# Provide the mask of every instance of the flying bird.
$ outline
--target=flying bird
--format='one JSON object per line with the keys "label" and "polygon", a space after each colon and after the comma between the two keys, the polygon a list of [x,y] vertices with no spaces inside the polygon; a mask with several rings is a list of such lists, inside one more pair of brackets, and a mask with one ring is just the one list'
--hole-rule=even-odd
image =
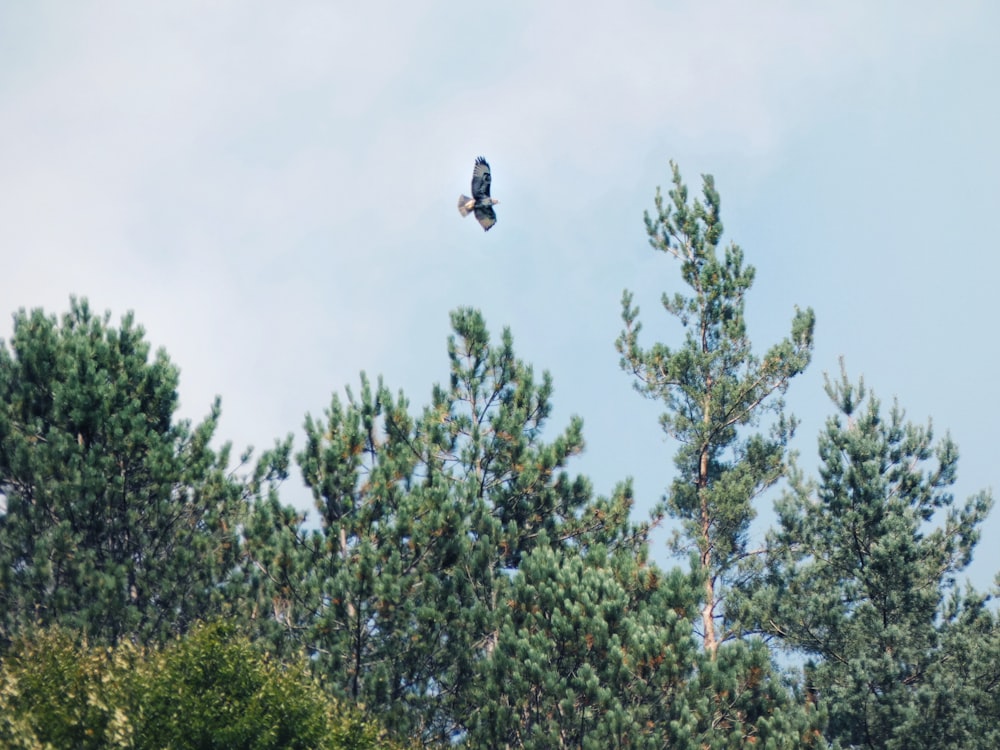
{"label": "flying bird", "polygon": [[458,202],[458,209],[463,217],[472,212],[485,231],[489,230],[497,221],[493,206],[499,204],[499,200],[490,197],[491,177],[490,166],[481,155],[475,163],[471,184],[472,198],[461,195]]}

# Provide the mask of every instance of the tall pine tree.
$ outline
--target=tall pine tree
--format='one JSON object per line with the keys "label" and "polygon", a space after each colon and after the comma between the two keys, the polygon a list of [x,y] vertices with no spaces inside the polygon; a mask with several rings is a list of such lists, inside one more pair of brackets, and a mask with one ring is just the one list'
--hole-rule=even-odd
{"label": "tall pine tree", "polygon": [[565,463],[583,449],[581,421],[575,418],[551,443],[541,439],[551,408],[552,382],[547,374],[536,380],[531,368],[515,356],[509,330],[493,343],[479,312],[462,308],[451,315],[454,334],[449,340],[450,383],[433,389],[430,404],[414,417],[404,396],[363,377],[359,393],[347,392],[346,402],[335,395],[323,419],[306,417],[306,443],[297,458],[316,503],[320,528],[306,528],[304,517],[282,507],[275,496],[261,500],[247,529],[245,575],[255,603],[254,616],[277,643],[306,645],[334,692],[362,701],[398,732],[445,744],[465,734],[467,722],[483,701],[475,679],[479,663],[495,651],[512,575],[539,546],[578,555],[594,544],[610,548],[637,544],[642,534],[627,523],[631,499],[625,486],[610,500],[595,500],[587,480],[566,474]]}
{"label": "tall pine tree", "polygon": [[[719,251],[723,228],[720,216],[720,198],[711,176],[703,176],[702,200],[690,200],[677,166],[672,163],[673,183],[668,202],[657,189],[654,216],[645,216],[651,247],[679,261],[682,280],[690,293],[661,296],[665,312],[679,320],[685,331],[684,341],[675,348],[658,342],[646,350],[639,345],[639,308],[633,305],[633,295],[626,290],[621,303],[624,328],[616,343],[623,369],[635,376],[635,388],[647,397],[661,401],[666,409],[659,420],[666,434],[680,444],[674,460],[678,473],[666,496],[666,511],[682,525],[673,543],[674,549],[694,551],[705,582],[701,626],[704,647],[711,653],[730,635],[724,620],[723,593],[747,554],[747,531],[754,514],[753,500],[782,476],[786,463],[786,446],[794,424],[784,416],[782,396],[792,378],[803,371],[810,361],[813,341],[814,316],[811,310],[796,310],[789,337],[770,348],[762,358],[753,353],[744,315],[745,296],[754,281],[755,268],[744,264],[742,250],[733,243]],[[772,417],[770,435],[752,431],[765,415]]]}
{"label": "tall pine tree", "polygon": [[178,371],[162,350],[150,359],[150,347],[129,313],[117,329],[109,324],[110,315],[94,316],[86,301],[74,301],[61,321],[38,310],[16,314],[10,347],[0,346],[0,584],[0,642],[7,642],[26,626],[57,623],[84,630],[94,639],[114,641],[126,636],[157,637],[184,629],[196,618],[215,612],[220,602],[218,585],[235,561],[243,488],[227,475],[228,447],[217,453],[209,446],[219,414],[218,400],[207,419],[196,426],[176,421]]}
{"label": "tall pine tree", "polygon": [[983,491],[957,506],[949,489],[956,480],[958,451],[948,436],[935,441],[931,428],[910,424],[897,404],[884,415],[878,400],[868,394],[863,381],[853,385],[842,372],[840,379],[827,382],[827,392],[837,408],[819,439],[821,464],[816,488],[797,476],[792,491],[778,504],[779,528],[773,539],[769,584],[755,595],[763,629],[809,660],[806,672],[807,687],[830,716],[829,737],[845,746],[869,748],[993,747],[996,740],[1000,689],[996,657],[999,640],[996,617],[985,606],[985,598],[956,590],[956,577],[970,561],[982,522],[993,500]]}
{"label": "tall pine tree", "polygon": [[479,312],[461,309],[452,315],[454,334],[449,340],[450,384],[434,388],[430,405],[414,416],[404,398],[363,378],[359,393],[334,398],[323,419],[306,418],[306,445],[297,457],[320,516],[319,528],[308,528],[302,515],[281,506],[275,495],[262,497],[247,528],[245,572],[259,629],[280,647],[306,646],[333,692],[358,700],[396,731],[431,745],[483,747],[620,747],[737,748],[752,742],[781,749],[821,745],[815,718],[772,671],[766,647],[738,641],[710,654],[698,648],[691,625],[701,594],[701,571],[663,573],[647,561],[646,528],[630,524],[630,487],[622,484],[611,499],[594,498],[587,480],[566,474],[566,462],[582,449],[581,424],[575,419],[549,443],[542,439],[553,387],[547,375],[538,380],[514,354],[509,331],[492,343]]}

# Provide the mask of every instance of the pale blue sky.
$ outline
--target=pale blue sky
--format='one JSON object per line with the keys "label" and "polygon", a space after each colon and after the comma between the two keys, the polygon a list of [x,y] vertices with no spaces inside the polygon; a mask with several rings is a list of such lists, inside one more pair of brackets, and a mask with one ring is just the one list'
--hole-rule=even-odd
{"label": "pale blue sky", "polygon": [[[622,288],[635,290],[649,337],[676,331],[658,309],[659,293],[679,289],[679,269],[647,247],[642,217],[676,159],[693,190],[704,171],[717,177],[728,239],[738,242],[759,273],[748,303],[752,337],[760,350],[787,333],[794,305],[814,307],[818,317],[814,365],[789,389],[788,405],[803,421],[794,445],[812,465],[816,435],[829,411],[821,373],[837,371],[839,356],[887,402],[897,395],[911,418],[950,430],[962,453],[957,497],[997,484],[1000,406],[992,391],[1000,359],[995,308],[998,244],[990,227],[1000,211],[1000,52],[1000,7],[990,2],[509,2],[472,6],[450,3],[173,2],[3,3],[0,13],[0,315],[37,305],[61,314],[74,293],[117,318],[129,309],[180,367],[183,415],[201,417],[216,393],[223,395],[222,437],[262,448],[300,424],[365,369],[422,405],[447,373],[448,312],[461,304],[480,307],[495,334],[509,324],[520,356],[555,377],[555,409],[550,438],[573,412],[583,416],[589,451],[574,465],[604,493],[631,474],[643,514],[670,481],[672,449],[657,428],[658,406],[635,395],[613,349]],[[454,209],[479,153],[492,162],[499,223],[487,235]],[[972,574],[985,587],[1000,568],[1000,510],[988,522]],[[288,501],[309,503],[297,476],[288,484]]]}

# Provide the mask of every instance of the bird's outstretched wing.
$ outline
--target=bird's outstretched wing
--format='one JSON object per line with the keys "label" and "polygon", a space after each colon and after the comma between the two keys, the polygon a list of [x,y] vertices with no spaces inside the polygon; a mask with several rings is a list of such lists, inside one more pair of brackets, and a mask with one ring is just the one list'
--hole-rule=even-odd
{"label": "bird's outstretched wing", "polygon": [[488,231],[497,221],[495,212],[492,205],[484,205],[486,206],[477,205],[474,209],[474,215],[485,231]]}
{"label": "bird's outstretched wing", "polygon": [[484,198],[490,198],[491,174],[489,163],[481,156],[476,159],[471,185],[472,197],[478,201]]}

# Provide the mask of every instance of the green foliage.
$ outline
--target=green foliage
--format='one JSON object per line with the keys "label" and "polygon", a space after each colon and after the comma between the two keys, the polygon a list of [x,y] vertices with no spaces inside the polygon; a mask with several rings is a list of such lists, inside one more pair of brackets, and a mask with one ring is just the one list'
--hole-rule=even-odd
{"label": "green foliage", "polygon": [[[731,243],[720,258],[717,248],[723,234],[719,196],[711,176],[703,176],[703,200],[690,201],[677,166],[672,164],[674,188],[669,191],[669,204],[657,189],[655,217],[645,216],[651,246],[680,260],[682,281],[692,290],[689,296],[663,294],[662,303],[668,314],[678,319],[686,331],[683,344],[674,349],[658,342],[647,350],[639,346],[639,310],[628,290],[623,293],[622,314],[625,327],[616,342],[622,368],[636,377],[635,388],[645,396],[662,401],[666,409],[659,420],[667,435],[681,443],[674,460],[678,472],[665,501],[668,513],[681,522],[681,532],[675,537],[674,548],[695,550],[706,578],[702,623],[705,646],[712,651],[729,633],[715,634],[722,585],[731,579],[746,554],[746,534],[755,513],[752,502],[760,493],[775,483],[785,472],[786,446],[795,424],[784,416],[782,398],[791,378],[802,372],[811,360],[814,319],[812,310],[796,310],[790,336],[770,348],[761,360],[753,353],[744,316],[745,296],[754,281],[755,268],[744,265],[742,249]],[[774,417],[770,436],[744,431],[758,424],[765,413]]]}
{"label": "green foliage", "polygon": [[821,733],[825,715],[813,707],[794,685],[786,684],[774,670],[769,649],[760,639],[735,639],[719,646],[715,654],[702,652],[698,665],[697,674],[690,687],[690,713],[697,718],[697,741],[692,747],[713,749],[754,747],[774,749],[823,748],[829,746]]}
{"label": "green foliage", "polygon": [[91,647],[70,631],[56,628],[20,638],[0,662],[0,746],[19,749],[72,748],[102,750],[108,748],[132,748],[132,727],[122,702],[124,697],[119,685],[109,675],[127,675],[131,665],[132,649],[126,645],[118,653]]}
{"label": "green foliage", "polygon": [[632,547],[642,539],[642,530],[629,527],[630,492],[623,486],[611,500],[593,500],[588,481],[567,476],[563,466],[584,447],[578,418],[549,444],[540,437],[550,410],[551,381],[547,374],[538,382],[529,367],[515,357],[509,331],[494,346],[479,312],[461,309],[451,316],[455,334],[449,339],[450,387],[434,387],[430,405],[413,418],[405,398],[363,376],[359,395],[348,390],[346,404],[335,396],[323,420],[306,417],[306,445],[297,457],[307,484],[313,489],[321,527],[305,530],[302,518],[271,497],[259,501],[247,529],[245,577],[259,629],[281,648],[307,646],[318,669],[334,692],[362,702],[400,732],[443,743],[461,735],[470,711],[480,704],[471,678],[494,644],[511,573],[540,545],[578,555],[594,544]]}
{"label": "green foliage", "polygon": [[[990,661],[997,646],[996,620],[975,596],[953,597],[945,607],[945,593],[953,589],[957,573],[968,564],[992,498],[984,491],[957,508],[948,489],[955,481],[958,453],[949,436],[935,442],[931,428],[908,423],[897,405],[884,418],[879,401],[842,374],[840,380],[827,383],[827,391],[839,410],[820,437],[820,481],[815,490],[798,477],[793,490],[778,506],[780,529],[775,536],[769,585],[756,595],[763,627],[790,647],[814,659],[807,668],[807,684],[830,714],[829,735],[850,747],[890,748],[984,746],[979,738],[966,745],[957,734],[959,715],[972,726],[985,726],[955,702],[992,706],[992,728],[997,717],[996,661]],[[941,741],[951,733],[954,742]]]}
{"label": "green foliage", "polygon": [[[721,251],[720,199],[710,175],[703,178],[702,198],[691,200],[675,165],[672,188],[646,220],[651,245],[678,260],[686,294],[663,295],[662,304],[685,332],[679,346],[639,346],[639,310],[626,290],[617,349],[639,392],[663,403],[662,427],[678,444],[675,478],[661,508],[680,522],[672,547],[691,552],[692,569],[664,571],[648,561],[647,525],[632,525],[629,482],[602,499],[566,466],[585,447],[578,417],[550,440],[542,439],[551,410],[552,382],[515,356],[510,331],[492,341],[480,312],[462,308],[451,314],[450,378],[419,411],[378,380],[334,397],[322,418],[306,416],[304,445],[295,457],[315,501],[318,522],[280,502],[292,459],[291,434],[262,455],[249,479],[231,474],[229,447],[209,448],[219,415],[218,400],[202,424],[175,423],[178,372],[162,350],[154,355],[129,314],[116,329],[76,299],[63,319],[19,311],[10,345],[0,345],[0,746],[23,750],[66,748],[393,748],[401,736],[425,746],[532,748],[826,748],[972,748],[1000,746],[1000,620],[988,596],[956,587],[956,577],[968,563],[992,499],[982,492],[958,508],[949,492],[958,464],[954,443],[906,422],[898,406],[883,418],[879,403],[844,377],[827,387],[839,410],[820,439],[820,482],[812,486],[794,469],[764,561],[746,543],[756,498],[785,475],[794,420],[784,413],[783,394],[812,357],[813,311],[796,311],[789,336],[757,357],[747,336],[744,306],[755,272],[734,244]],[[769,646],[777,641],[806,662],[798,682],[776,671]]]}
{"label": "green foliage", "polygon": [[143,718],[135,733],[137,747],[174,747],[181,748],[223,747],[235,750],[251,750],[325,748],[361,749],[379,746],[379,728],[330,699],[309,677],[305,662],[277,662],[245,638],[237,637],[230,627],[216,625],[194,629],[188,637],[172,643],[150,660],[149,667],[130,687],[142,697],[136,713]]}
{"label": "green foliage", "polygon": [[698,582],[686,579],[677,570],[666,579],[660,571],[627,553],[608,555],[598,548],[585,556],[564,555],[542,546],[528,555],[514,580],[503,610],[505,615],[490,657],[482,663],[483,700],[473,713],[469,739],[472,747],[563,748],[661,748],[678,727],[694,723],[685,709],[697,651],[687,613],[695,611]]}
{"label": "green foliage", "polygon": [[905,742],[897,742],[895,746],[926,750],[941,747],[968,749],[1000,746],[1000,619],[995,610],[987,607],[988,599],[970,590],[961,595],[954,591],[943,608],[937,653],[922,678],[913,699],[915,707],[906,724],[897,734]]}
{"label": "green foliage", "polygon": [[667,574],[623,551],[609,556],[597,548],[583,557],[562,555],[544,546],[532,552],[514,578],[495,648],[481,666],[482,699],[473,713],[468,738],[471,747],[550,748],[742,748],[750,746],[791,749],[826,746],[817,730],[821,717],[784,685],[771,668],[769,652],[761,641],[726,643],[713,655],[697,648],[690,618],[697,616],[702,581],[696,574],[683,575],[678,568]]}
{"label": "green foliage", "polygon": [[178,372],[162,350],[151,360],[142,329],[127,314],[117,330],[90,312],[86,302],[74,301],[61,322],[38,311],[16,314],[11,349],[0,345],[0,490],[6,502],[0,513],[0,646],[29,625],[59,623],[86,631],[91,637],[112,642],[131,634],[146,639],[179,630],[217,605],[215,584],[235,561],[237,516],[242,499],[240,486],[227,477],[228,447],[217,453],[208,447],[220,412],[217,401],[208,419],[196,427],[171,421],[177,405]]}
{"label": "green foliage", "polygon": [[198,627],[162,649],[146,651],[124,642],[113,648],[94,648],[58,627],[20,640],[0,665],[0,740],[4,747],[29,749],[56,748],[128,748],[132,750],[187,749],[219,747],[235,750],[297,749],[362,750],[393,747],[376,724],[331,698],[310,678],[305,660],[276,661],[230,627],[218,624]]}

